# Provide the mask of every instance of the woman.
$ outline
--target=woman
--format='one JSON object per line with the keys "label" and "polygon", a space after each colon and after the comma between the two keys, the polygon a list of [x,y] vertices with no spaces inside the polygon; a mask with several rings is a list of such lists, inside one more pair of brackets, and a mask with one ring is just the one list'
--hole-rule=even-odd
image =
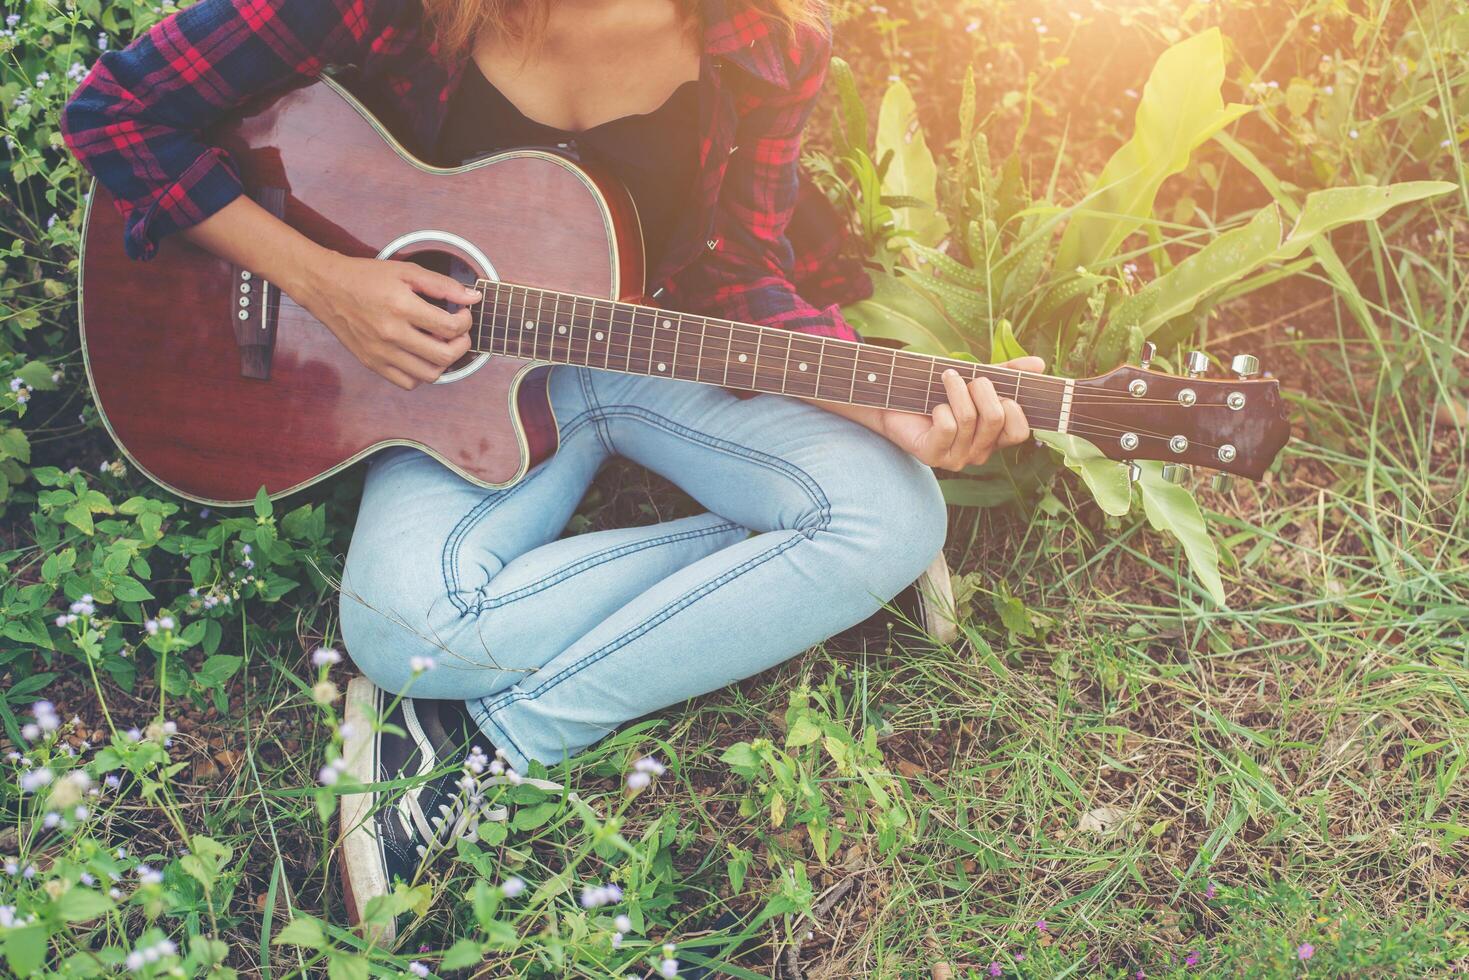
{"label": "woman", "polygon": [[[364,675],[349,686],[349,718],[361,721],[344,754],[362,783],[425,775],[391,805],[362,793],[344,811],[346,876],[354,908],[422,870],[423,860],[466,825],[483,789],[458,774],[563,761],[631,719],[769,668],[867,616],[920,574],[943,544],[946,514],[930,466],[959,469],[1029,436],[1023,413],[988,382],[945,375],[948,402],[928,417],[766,395],[744,399],[712,387],[560,366],[549,382],[561,434],[561,451],[511,488],[486,492],[414,449],[388,450],[372,461],[344,574],[341,635]],[[406,388],[432,381],[468,349],[469,312],[447,313],[424,297],[470,304],[478,295],[449,279],[400,262],[345,257],[316,245],[245,197],[229,157],[200,138],[207,125],[252,95],[338,65],[356,65],[355,88],[420,156],[445,164],[513,145],[556,144],[600,160],[629,186],[646,230],[651,297],[670,308],[851,339],[835,304],[820,308],[802,299],[792,281],[796,268],[833,278],[825,249],[793,254],[800,135],[824,76],[830,43],[820,12],[802,0],[205,0],[101,60],[68,106],[62,125],[70,148],[119,199],[131,254],[146,259],[172,231],[280,285],[382,378]],[[669,477],[709,510],[700,517],[557,539],[599,466],[616,453]],[[1011,363],[1038,372],[1038,358]]]}

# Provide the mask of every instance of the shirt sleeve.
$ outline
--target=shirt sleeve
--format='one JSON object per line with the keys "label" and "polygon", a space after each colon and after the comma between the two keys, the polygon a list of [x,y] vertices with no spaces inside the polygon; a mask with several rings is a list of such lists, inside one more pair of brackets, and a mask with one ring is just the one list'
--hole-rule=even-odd
{"label": "shirt sleeve", "polygon": [[801,28],[791,46],[789,87],[763,99],[741,118],[720,192],[710,249],[676,279],[682,305],[690,312],[842,339],[857,339],[835,304],[819,309],[799,296],[793,283],[794,255],[786,231],[798,199],[800,138],[825,78],[831,48],[828,34],[816,28]]}
{"label": "shirt sleeve", "polygon": [[150,258],[164,236],[199,223],[243,192],[239,170],[226,152],[204,141],[204,131],[250,97],[313,76],[332,64],[360,63],[394,39],[406,0],[204,0],[158,23],[122,50],[105,52],[62,111],[61,128],[67,146],[112,194],[125,220],[126,250],[132,258]]}

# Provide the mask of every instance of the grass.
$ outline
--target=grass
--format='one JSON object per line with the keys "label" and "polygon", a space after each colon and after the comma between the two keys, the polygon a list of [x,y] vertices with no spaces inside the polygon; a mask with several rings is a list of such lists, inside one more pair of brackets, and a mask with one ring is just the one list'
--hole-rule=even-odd
{"label": "grass", "polygon": [[[355,477],[310,492],[307,511],[223,519],[184,505],[152,539],[135,516],[97,511],[93,534],[64,519],[65,470],[76,465],[115,507],[134,494],[165,499],[125,472],[91,476],[115,455],[86,406],[68,303],[75,228],[43,229],[77,175],[63,168],[15,184],[0,221],[20,241],[2,269],[6,365],[43,356],[66,375],[23,419],[31,454],[14,485],[2,530],[6,744],[64,772],[66,743],[101,776],[104,744],[124,782],[103,792],[83,828],[45,828],[38,798],[6,786],[0,850],[18,872],[2,878],[0,944],[11,972],[98,975],[126,970],[125,955],[169,935],[180,951],[140,974],[399,976],[415,958],[445,976],[651,975],[667,938],[685,965],[709,962],[742,977],[1436,976],[1469,970],[1469,357],[1465,269],[1469,183],[1455,149],[1458,196],[1331,239],[1347,277],[1317,270],[1227,304],[1191,345],[1255,352],[1291,395],[1296,437],[1263,483],[1200,497],[1221,547],[1229,609],[1210,603],[1167,538],[1099,511],[1079,482],[1063,474],[1028,506],[954,512],[947,552],[963,597],[962,641],[947,647],[880,625],[844,635],[776,669],[629,727],[554,775],[576,787],[584,806],[513,793],[515,828],[461,852],[413,894],[411,936],[396,950],[370,950],[344,928],[331,839],[333,797],[317,776],[335,750],[337,708],[308,654],[334,639],[334,576],[356,501]],[[996,135],[1033,113],[1030,153],[1066,161],[1062,183],[1080,185],[1113,119],[1067,116],[1053,50],[1033,49],[1028,6],[979,11],[995,32],[979,53],[954,53],[968,13],[914,1],[896,12],[844,12],[850,60],[873,86],[890,68],[918,78],[921,98],[940,99],[942,67],[961,55],[979,62]],[[1240,84],[1311,60],[1255,21],[1306,33],[1318,15],[1363,66],[1359,98],[1383,145],[1345,149],[1334,181],[1419,177],[1407,130],[1429,105],[1457,131],[1466,68],[1433,62],[1424,88],[1403,92],[1373,66],[1439,8],[1382,4],[1353,16],[1241,3],[1224,12],[1240,38]],[[43,644],[23,628],[28,590],[45,587],[46,623],[89,585],[46,563],[65,553],[99,567],[118,544],[157,601],[114,605]],[[616,464],[581,505],[572,532],[682,515],[690,503],[654,476]],[[1154,49],[1195,14],[1154,3],[1113,12],[1066,50],[1096,54],[1100,79],[1119,91],[1138,70],[1109,37]],[[1311,185],[1312,155],[1339,151],[1301,137],[1284,111],[1273,122],[1299,139],[1270,159],[1293,193]],[[38,696],[79,722],[27,751],[19,730]],[[138,620],[163,610],[215,632],[191,644],[143,636]],[[623,789],[630,760],[652,751],[671,771],[638,795]],[[629,897],[615,909],[578,909],[576,889],[614,877]],[[119,874],[117,906],[78,906],[83,872],[101,878]],[[1005,99],[1017,63],[1036,74],[1037,102]],[[1227,144],[1211,157],[1232,199],[1244,181]],[[165,717],[178,725],[169,744],[117,734]],[[1221,214],[1220,191],[1192,172],[1178,179]],[[610,946],[611,914],[626,909],[634,923],[620,950]],[[260,582],[241,580],[242,542],[254,542]],[[496,886],[510,874],[532,886],[513,903]],[[189,586],[233,600],[206,610]],[[29,134],[11,107],[6,132]],[[162,689],[170,658],[183,679]]]}

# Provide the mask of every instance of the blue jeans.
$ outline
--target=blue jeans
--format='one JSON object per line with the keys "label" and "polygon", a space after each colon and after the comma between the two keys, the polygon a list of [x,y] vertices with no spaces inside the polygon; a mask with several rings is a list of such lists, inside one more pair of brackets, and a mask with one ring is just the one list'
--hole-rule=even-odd
{"label": "blue jeans", "polygon": [[[765,395],[743,400],[713,386],[557,366],[548,386],[562,435],[559,452],[511,487],[491,491],[472,485],[417,449],[383,451],[371,463],[343,577],[340,628],[354,662],[377,686],[422,697],[465,699],[488,739],[522,772],[531,758],[550,764],[574,755],[629,720],[763,671],[867,617],[921,574],[943,545],[946,511],[932,471],[884,439],[851,421],[793,398]],[[660,524],[559,537],[603,461],[621,455],[669,478],[709,512]],[[438,665],[414,679],[409,661],[432,656]]]}

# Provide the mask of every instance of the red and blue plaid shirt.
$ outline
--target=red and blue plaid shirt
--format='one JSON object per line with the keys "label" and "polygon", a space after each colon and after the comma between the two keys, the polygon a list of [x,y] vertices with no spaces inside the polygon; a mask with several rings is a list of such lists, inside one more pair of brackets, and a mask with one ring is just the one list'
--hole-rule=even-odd
{"label": "red and blue plaid shirt", "polygon": [[[337,66],[355,65],[353,86],[408,146],[428,158],[468,59],[445,65],[416,0],[201,0],[138,37],[126,49],[105,53],[73,96],[62,115],[62,131],[72,152],[111,191],[126,219],[127,251],[147,259],[164,236],[202,221],[242,193],[240,173],[226,152],[202,140],[209,126],[251,97]],[[818,191],[802,178],[798,161],[801,134],[826,74],[830,39],[818,29],[802,28],[791,37],[743,0],[702,0],[703,46],[700,75],[700,167],[693,205],[649,280],[648,290],[661,305],[689,312],[843,338],[854,337],[837,307],[871,291],[858,264],[839,258],[843,225]]]}

